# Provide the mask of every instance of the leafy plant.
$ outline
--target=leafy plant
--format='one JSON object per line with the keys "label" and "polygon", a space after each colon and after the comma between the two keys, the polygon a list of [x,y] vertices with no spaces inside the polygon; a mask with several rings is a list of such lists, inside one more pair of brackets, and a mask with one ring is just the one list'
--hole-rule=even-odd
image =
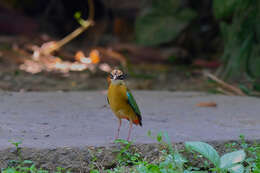
{"label": "leafy plant", "polygon": [[186,142],[185,145],[185,147],[189,150],[198,152],[214,164],[214,166],[216,167],[212,168],[212,170],[220,173],[230,171],[228,172],[237,173],[242,173],[244,172],[244,168],[242,164],[241,164],[245,159],[246,155],[244,151],[245,150],[240,150],[224,154],[221,158],[215,149],[213,147],[206,143],[202,142]]}
{"label": "leafy plant", "polygon": [[141,155],[138,153],[132,151],[131,153],[130,148],[132,144],[133,143],[126,140],[121,139],[117,139],[116,141],[115,139],[115,143],[117,143],[121,144],[122,147],[121,148],[119,151],[118,155],[117,156],[117,162],[118,162],[120,166],[132,165],[136,165],[141,159]]}
{"label": "leafy plant", "polygon": [[9,141],[16,149],[16,154],[18,157],[20,162],[22,160],[21,153],[21,149],[20,145],[22,144],[22,141],[17,141],[17,142],[10,140]]}
{"label": "leafy plant", "polygon": [[[28,160],[23,160],[25,161],[18,162],[18,164],[14,166],[8,166],[8,168],[4,169],[2,169],[1,173],[49,173],[49,171],[47,170],[41,169],[37,169],[35,165],[32,161]],[[56,173],[70,173],[70,171],[65,169],[66,168],[58,167],[57,166],[56,171],[53,172]]]}
{"label": "leafy plant", "polygon": [[195,11],[191,9],[185,8],[181,8],[181,0],[154,0],[150,1],[151,5],[143,10],[141,14],[137,17],[135,27],[136,37],[137,43],[144,45],[150,46],[157,45],[168,42],[176,38],[181,31],[187,27],[190,22],[196,15]]}
{"label": "leafy plant", "polygon": [[[10,140],[11,144],[15,146],[16,150],[17,158],[18,156],[19,160],[10,160],[8,163],[8,167],[4,169],[1,170],[1,173],[47,173],[50,171],[42,169],[37,169],[35,164],[30,160],[23,160],[21,156],[21,149],[20,145],[22,144],[22,141],[19,141],[15,142]],[[70,173],[70,171],[65,169],[66,168],[58,167],[57,167],[55,172],[53,173]]]}
{"label": "leafy plant", "polygon": [[227,78],[233,76],[240,76],[245,73],[253,77],[260,77],[260,69],[259,71],[260,63],[260,25],[258,21],[260,16],[260,10],[259,12],[260,2],[256,0],[213,0],[213,9],[215,17],[219,20],[220,24],[220,29],[222,34],[224,46],[224,53],[222,57],[224,64],[222,71],[222,77]]}
{"label": "leafy plant", "polygon": [[[136,151],[132,145],[132,142],[120,139],[116,141],[121,147],[116,158],[118,165],[112,169],[106,170],[101,166],[98,170],[93,167],[90,173],[97,173],[101,172],[114,173],[130,172],[137,173],[204,173],[210,172],[219,173],[260,173],[260,144],[253,144],[247,143],[244,136],[240,135],[241,141],[229,143],[225,145],[228,149],[232,151],[221,156],[218,153],[211,145],[203,142],[186,142],[185,145],[186,150],[178,150],[171,142],[170,138],[166,132],[159,132],[156,136],[152,136],[151,131],[148,131],[148,135],[157,141],[162,149],[158,158],[152,161],[147,161],[145,157],[144,158]],[[7,169],[2,169],[2,173],[48,173],[48,170],[38,169],[32,161],[28,160],[13,160],[9,162]],[[190,152],[195,153],[191,156],[196,156],[192,159],[202,158],[200,157],[206,158],[198,166],[194,165],[194,160],[187,160],[183,155],[185,154],[189,156]],[[61,167],[57,167],[54,173],[68,173],[69,171]],[[97,157],[92,153],[93,162],[97,162]],[[15,142],[14,144],[18,149],[20,144]],[[243,149],[237,150],[238,147]],[[103,153],[103,150],[99,151]]]}
{"label": "leafy plant", "polygon": [[167,133],[165,132],[160,132],[156,135],[158,136],[152,136],[151,131],[148,131],[148,136],[149,136],[154,139],[155,139],[161,144],[165,146],[167,150],[164,150],[162,151],[163,155],[162,161],[158,164],[151,164],[147,163],[138,165],[138,166],[137,170],[140,172],[169,172],[182,173],[184,170],[184,165],[187,161],[179,152],[176,148],[173,148],[171,141]]}

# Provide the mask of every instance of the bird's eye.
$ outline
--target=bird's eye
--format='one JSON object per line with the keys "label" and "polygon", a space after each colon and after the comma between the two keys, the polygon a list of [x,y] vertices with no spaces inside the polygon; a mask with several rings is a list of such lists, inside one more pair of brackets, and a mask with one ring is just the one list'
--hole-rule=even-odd
{"label": "bird's eye", "polygon": [[113,79],[113,75],[111,74],[110,73],[110,78]]}
{"label": "bird's eye", "polygon": [[119,75],[117,78],[117,79],[122,80],[126,79],[126,75],[124,73],[123,75]]}

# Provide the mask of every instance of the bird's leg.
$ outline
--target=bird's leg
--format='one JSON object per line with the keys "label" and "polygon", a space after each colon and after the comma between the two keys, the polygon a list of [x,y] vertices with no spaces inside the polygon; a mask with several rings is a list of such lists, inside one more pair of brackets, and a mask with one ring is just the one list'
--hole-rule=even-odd
{"label": "bird's leg", "polygon": [[119,121],[119,123],[116,136],[115,139],[118,139],[120,131],[121,125],[122,122],[120,118],[118,119]]}
{"label": "bird's leg", "polygon": [[130,139],[131,132],[133,124],[133,123],[130,119],[129,124],[130,122],[129,127],[129,129],[127,141],[131,140]]}

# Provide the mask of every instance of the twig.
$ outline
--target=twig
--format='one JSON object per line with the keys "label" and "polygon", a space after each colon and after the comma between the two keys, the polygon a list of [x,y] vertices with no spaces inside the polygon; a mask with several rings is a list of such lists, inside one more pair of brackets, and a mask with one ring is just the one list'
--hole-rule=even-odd
{"label": "twig", "polygon": [[40,53],[45,55],[49,55],[50,54],[54,51],[57,50],[76,37],[86,30],[88,28],[94,24],[94,7],[93,0],[88,0],[89,10],[88,20],[82,22],[84,23],[78,28],[68,35],[59,41],[56,42],[50,46],[49,46],[44,49],[42,49]]}
{"label": "twig", "polygon": [[216,90],[226,95],[233,96],[234,94],[233,93],[222,89],[223,88],[218,87]]}
{"label": "twig", "polygon": [[250,92],[251,95],[258,97],[260,97],[260,92],[254,91]]}
{"label": "twig", "polygon": [[121,54],[117,52],[112,50],[113,49],[107,49],[99,47],[97,49],[102,53],[106,55],[119,61],[123,67],[126,67],[127,63],[125,56],[124,56]]}
{"label": "twig", "polygon": [[223,87],[227,89],[232,91],[238,95],[242,96],[246,96],[246,94],[244,93],[238,88],[229,84],[218,78],[212,74],[208,73],[209,72],[204,72],[204,75],[208,77],[213,80],[219,84]]}

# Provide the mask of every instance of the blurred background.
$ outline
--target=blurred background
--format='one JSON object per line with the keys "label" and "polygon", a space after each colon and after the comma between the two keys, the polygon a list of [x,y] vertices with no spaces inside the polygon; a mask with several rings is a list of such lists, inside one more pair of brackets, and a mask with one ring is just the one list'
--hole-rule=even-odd
{"label": "blurred background", "polygon": [[67,91],[103,89],[107,88],[107,77],[109,72],[116,67],[123,69],[129,76],[129,87],[133,89],[184,91],[190,90],[229,93],[217,86],[221,83],[217,79],[227,82],[231,86],[235,86],[245,94],[257,94],[260,89],[260,7],[260,2],[256,0],[156,0],[83,0],[66,1],[58,0],[0,0],[0,89],[10,91]]}

